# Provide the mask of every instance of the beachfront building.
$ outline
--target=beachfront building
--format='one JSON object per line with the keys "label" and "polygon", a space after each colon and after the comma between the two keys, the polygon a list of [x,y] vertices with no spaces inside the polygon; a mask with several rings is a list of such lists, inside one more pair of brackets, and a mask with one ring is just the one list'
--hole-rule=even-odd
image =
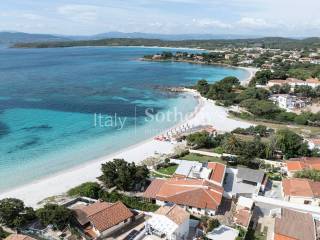
{"label": "beachfront building", "polygon": [[312,78],[305,80],[305,81],[294,78],[288,78],[284,80],[279,79],[273,80],[269,80],[267,84],[268,89],[269,88],[276,85],[283,85],[288,84],[291,88],[293,91],[296,86],[309,86],[313,88],[320,86],[320,80],[316,78]]}
{"label": "beachfront building", "polygon": [[223,184],[224,190],[224,196],[229,199],[233,198],[237,198],[241,196],[250,198],[259,194],[259,192],[263,192],[267,183],[268,178],[264,171],[260,170],[256,170],[240,167],[238,169],[228,168],[226,170],[226,175],[224,185]]}
{"label": "beachfront building", "polygon": [[107,236],[122,228],[131,222],[133,214],[122,202],[111,203],[98,201],[98,202],[92,204],[87,206],[83,205],[77,205],[72,209],[74,217],[80,227],[86,235],[94,239],[99,237],[102,238]]}
{"label": "beachfront building", "polygon": [[287,94],[272,94],[269,99],[270,100],[272,101],[281,108],[286,110],[289,111],[306,107],[308,100],[308,99],[299,98],[299,97],[293,95]]}
{"label": "beachfront building", "polygon": [[302,204],[308,205],[319,206],[320,202],[320,182],[315,182],[308,179],[301,179],[294,178],[290,179],[283,179],[282,184],[282,194],[285,200],[293,203]]}
{"label": "beachfront building", "polygon": [[275,218],[274,230],[270,239],[277,240],[316,240],[317,236],[315,224],[315,220],[314,220],[312,215],[308,213],[304,213],[283,208],[280,215]]}
{"label": "beachfront building", "polygon": [[195,215],[205,215],[214,216],[221,202],[223,193],[223,187],[216,185],[209,181],[201,179],[175,178],[170,179],[164,180],[157,179],[152,182],[144,193],[144,198],[156,202],[157,205],[163,206],[176,204],[182,207],[189,212]]}
{"label": "beachfront building", "polygon": [[190,214],[185,210],[177,205],[171,206],[163,206],[158,209],[152,216],[152,217],[145,222],[145,227],[147,235],[154,235],[164,239],[171,240],[179,240],[186,239],[189,233],[189,224]]}
{"label": "beachfront building", "polygon": [[10,235],[6,238],[3,240],[35,240],[35,239],[29,236],[21,234],[12,234]]}
{"label": "beachfront building", "polygon": [[296,172],[308,169],[320,170],[320,158],[318,157],[302,157],[298,158],[292,158],[286,161],[285,162],[284,172],[285,171],[289,177],[293,177]]}
{"label": "beachfront building", "polygon": [[170,161],[179,165],[174,174],[174,177],[179,178],[183,178],[202,179],[206,180],[220,186],[224,185],[223,184],[226,168],[227,167],[223,164],[215,162],[201,163],[197,161],[180,160],[176,160],[174,159]]}
{"label": "beachfront building", "polygon": [[320,150],[320,138],[312,138],[314,139],[309,139],[308,142],[309,149],[314,150],[312,149],[316,149]]}

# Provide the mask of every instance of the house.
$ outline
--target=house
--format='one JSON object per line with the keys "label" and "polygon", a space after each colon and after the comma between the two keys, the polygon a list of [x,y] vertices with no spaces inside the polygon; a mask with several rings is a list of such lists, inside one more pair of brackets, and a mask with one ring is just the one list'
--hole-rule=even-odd
{"label": "house", "polygon": [[312,215],[308,213],[304,213],[283,208],[280,216],[276,217],[274,227],[273,240],[316,240],[316,234],[315,223]]}
{"label": "house", "polygon": [[293,203],[304,204],[308,205],[319,206],[320,202],[320,182],[316,182],[306,179],[299,179],[293,178],[291,179],[283,179],[282,184],[283,191],[283,195],[285,200]]}
{"label": "house", "polygon": [[288,94],[272,94],[269,99],[270,100],[272,101],[281,108],[284,109],[289,110],[289,111],[294,109],[303,108],[307,105],[307,99],[299,98],[299,97]]}
{"label": "house", "polygon": [[291,89],[293,89],[297,86],[309,86],[313,88],[320,86],[320,82],[319,79],[308,79],[305,81],[294,78],[288,78],[285,80],[278,79],[274,80],[269,80],[267,84],[267,88],[268,86],[269,88],[275,85],[283,85],[287,84],[290,85]]}
{"label": "house", "polygon": [[314,139],[309,139],[308,142],[309,149],[319,149],[320,151],[320,138],[312,138]]}
{"label": "house", "polygon": [[221,203],[223,192],[223,187],[216,185],[209,181],[203,179],[175,178],[165,180],[159,181],[152,181],[152,182],[147,189],[144,194],[144,198],[155,201],[157,205],[164,206],[170,204],[177,204],[182,207],[186,210],[193,214],[200,215],[205,215],[214,216],[216,211]]}
{"label": "house", "polygon": [[3,240],[35,240],[35,239],[26,235],[20,234],[12,234],[10,235],[6,238]]}
{"label": "house", "polygon": [[199,161],[177,160],[172,160],[172,162],[179,164],[179,165],[174,174],[174,177],[181,178],[187,178],[204,179],[209,181],[217,185],[222,186],[225,174],[226,166],[223,164],[215,162],[203,163],[197,162]]}
{"label": "house", "polygon": [[242,227],[247,229],[250,223],[252,215],[252,210],[254,203],[253,199],[240,196],[238,199],[236,206],[236,211],[234,216],[234,220],[235,224]]}
{"label": "house", "polygon": [[237,239],[238,235],[239,235],[239,231],[233,228],[229,227],[225,225],[220,225],[220,226],[214,229],[206,235],[206,238],[212,240],[233,240]]}
{"label": "house", "polygon": [[306,82],[307,86],[309,86],[313,88],[315,88],[319,86],[320,86],[320,80],[317,78],[309,78],[311,79],[307,79]]}
{"label": "house", "polygon": [[320,170],[320,158],[318,157],[302,157],[300,158],[292,158],[286,161],[285,160],[285,165],[286,165],[284,169],[287,173],[289,177],[290,177],[294,176],[295,172],[307,169],[311,169]]}
{"label": "house", "polygon": [[163,206],[159,208],[145,224],[146,233],[150,235],[155,235],[161,238],[164,238],[169,240],[173,240],[186,239],[189,233],[189,224],[190,214],[182,208],[177,205],[171,206]]}
{"label": "house", "polygon": [[230,199],[234,197],[238,198],[238,197],[242,196],[250,198],[253,196],[258,195],[260,191],[264,191],[267,181],[267,176],[264,171],[260,170],[256,170],[240,167],[238,169],[228,168],[226,170],[226,175],[224,185],[224,196]]}
{"label": "house", "polygon": [[75,206],[73,209],[72,208],[74,217],[80,227],[83,229],[84,233],[92,238],[103,237],[107,236],[118,230],[126,225],[132,220],[133,214],[123,203],[119,201],[115,203],[102,202],[99,201],[88,206],[82,205]]}

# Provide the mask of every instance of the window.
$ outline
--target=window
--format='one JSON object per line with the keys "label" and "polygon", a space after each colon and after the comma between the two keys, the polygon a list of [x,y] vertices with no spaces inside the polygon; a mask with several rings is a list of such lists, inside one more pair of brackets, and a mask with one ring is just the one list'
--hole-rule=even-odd
{"label": "window", "polygon": [[198,211],[201,211],[201,208],[197,208]]}
{"label": "window", "polygon": [[304,203],[306,205],[310,205],[311,203],[311,201],[305,200]]}
{"label": "window", "polygon": [[125,219],[124,222],[125,223],[129,220]]}

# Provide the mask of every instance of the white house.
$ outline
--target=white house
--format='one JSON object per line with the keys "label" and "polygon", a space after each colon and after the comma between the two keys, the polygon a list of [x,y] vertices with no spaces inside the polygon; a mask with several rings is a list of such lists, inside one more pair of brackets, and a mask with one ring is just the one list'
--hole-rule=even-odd
{"label": "white house", "polygon": [[306,105],[306,101],[305,101],[302,99],[292,95],[286,94],[273,94],[269,99],[279,106],[280,108],[288,110],[288,111],[299,108],[304,108]]}
{"label": "white house", "polygon": [[216,228],[212,231],[207,234],[206,237],[211,240],[234,240],[238,237],[239,233],[239,231],[230,227],[223,225],[221,225],[217,228]]}
{"label": "white house", "polygon": [[182,208],[177,205],[171,206],[162,206],[153,214],[151,218],[146,221],[145,225],[146,233],[150,235],[155,235],[161,238],[172,240],[179,240],[186,239],[189,233],[189,222],[190,214]]}

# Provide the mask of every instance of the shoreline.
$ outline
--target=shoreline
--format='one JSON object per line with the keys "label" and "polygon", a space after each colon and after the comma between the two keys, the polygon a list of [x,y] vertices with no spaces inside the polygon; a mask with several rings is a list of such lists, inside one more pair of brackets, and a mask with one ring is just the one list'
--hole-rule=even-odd
{"label": "shoreline", "polygon": [[[138,59],[142,61],[157,62],[178,62],[185,63],[202,65],[211,66],[215,66],[229,68],[242,69],[246,71],[249,75],[248,77],[244,79],[240,79],[241,84],[245,86],[247,86],[252,78],[254,77],[257,71],[259,71],[259,68],[251,67],[234,66],[232,65],[220,63],[215,63],[207,64],[209,63],[191,61],[185,60],[179,60],[175,61],[171,60],[157,60],[147,59],[143,57]],[[195,49],[189,49],[192,50],[197,50]]]}
{"label": "shoreline", "polygon": [[[35,208],[39,207],[38,203],[46,198],[63,194],[71,188],[88,181],[96,181],[96,177],[100,175],[101,164],[107,161],[111,161],[115,158],[124,158],[126,161],[138,163],[145,159],[156,155],[157,154],[168,154],[174,151],[175,146],[179,145],[179,143],[174,144],[169,142],[164,142],[158,141],[153,138],[150,138],[138,143],[130,146],[115,153],[109,154],[80,165],[34,181],[25,185],[20,186],[0,194],[0,199],[8,197],[13,197],[23,200],[27,206],[31,206]],[[198,103],[193,112],[183,121],[171,127],[164,131],[165,132],[188,123],[190,125],[211,125],[219,131],[230,131],[238,127],[249,127],[251,124],[244,121],[235,120],[228,117],[228,113],[227,109],[220,106],[216,106],[213,101],[200,97],[198,93],[194,90],[189,90],[187,91],[194,96],[199,96]]]}

